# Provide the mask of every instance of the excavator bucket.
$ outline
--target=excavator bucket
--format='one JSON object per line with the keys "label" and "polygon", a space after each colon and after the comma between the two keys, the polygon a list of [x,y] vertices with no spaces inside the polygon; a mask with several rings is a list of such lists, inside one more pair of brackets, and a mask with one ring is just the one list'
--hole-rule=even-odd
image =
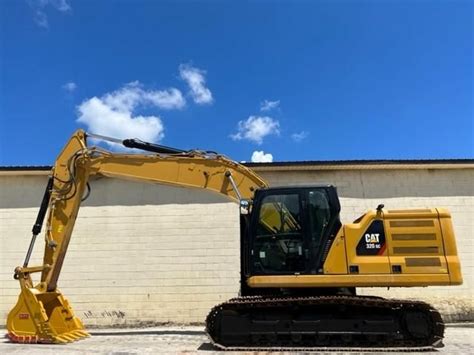
{"label": "excavator bucket", "polygon": [[9,313],[7,320],[8,337],[11,341],[21,343],[66,343],[78,340],[89,336],[80,319],[74,315],[74,313],[66,298],[58,291],[52,292],[42,292],[35,288],[22,288],[18,301],[14,308]]}

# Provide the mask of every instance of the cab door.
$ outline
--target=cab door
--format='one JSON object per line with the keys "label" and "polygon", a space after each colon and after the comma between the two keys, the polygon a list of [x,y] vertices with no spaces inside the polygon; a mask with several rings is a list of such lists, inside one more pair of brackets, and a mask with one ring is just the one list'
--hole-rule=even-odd
{"label": "cab door", "polygon": [[308,266],[309,254],[306,240],[305,219],[303,204],[303,195],[301,190],[291,189],[273,189],[262,192],[255,204],[256,211],[252,217],[252,236],[253,240],[250,252],[252,274],[295,274],[304,273]]}

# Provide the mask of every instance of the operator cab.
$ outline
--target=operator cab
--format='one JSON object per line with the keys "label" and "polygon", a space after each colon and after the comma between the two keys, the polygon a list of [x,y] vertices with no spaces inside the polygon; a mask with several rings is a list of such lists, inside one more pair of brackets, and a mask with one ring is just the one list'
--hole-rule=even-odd
{"label": "operator cab", "polygon": [[339,217],[340,207],[336,189],[332,184],[323,186],[272,188],[257,190],[253,203],[248,234],[248,265],[247,275],[276,275],[315,274],[320,273],[329,247],[341,225]]}

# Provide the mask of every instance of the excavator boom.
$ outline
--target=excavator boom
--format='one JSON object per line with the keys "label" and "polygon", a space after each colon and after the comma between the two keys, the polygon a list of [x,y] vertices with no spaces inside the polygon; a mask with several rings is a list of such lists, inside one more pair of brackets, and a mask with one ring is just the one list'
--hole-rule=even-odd
{"label": "excavator boom", "polygon": [[[22,290],[17,304],[8,316],[7,323],[10,339],[19,342],[44,342],[48,343],[65,342],[81,338],[87,335],[80,319],[75,316],[68,302],[56,287],[81,203],[89,187],[89,180],[95,176],[102,176],[185,187],[205,189],[223,195],[236,202],[251,200],[256,189],[267,186],[266,182],[248,168],[221,155],[211,152],[193,150],[185,151],[129,139],[122,141],[90,134],[92,138],[113,140],[116,145],[122,143],[125,147],[146,150],[155,154],[123,154],[113,153],[97,147],[88,147],[87,142],[88,133],[78,129],[72,136],[58,157],[52,170],[37,220],[33,228],[33,236],[23,266],[15,268],[15,278],[19,280]],[[47,212],[43,266],[28,266],[35,241]],[[33,285],[31,273],[41,272],[41,280],[37,285]]]}

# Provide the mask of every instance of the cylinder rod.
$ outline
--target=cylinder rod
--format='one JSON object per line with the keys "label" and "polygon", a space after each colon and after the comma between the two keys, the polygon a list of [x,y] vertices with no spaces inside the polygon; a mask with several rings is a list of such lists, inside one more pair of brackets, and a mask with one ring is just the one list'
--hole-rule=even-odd
{"label": "cylinder rod", "polygon": [[156,144],[142,141],[138,139],[125,139],[123,140],[116,138],[100,135],[92,133],[87,133],[87,136],[92,138],[110,142],[122,145],[128,148],[133,148],[151,152],[162,154],[177,154],[186,153],[186,151],[184,150]]}
{"label": "cylinder rod", "polygon": [[32,229],[32,238],[24,262],[23,267],[27,267],[33,250],[37,235],[41,232],[42,227],[46,214],[48,207],[51,194],[51,191],[53,187],[53,178],[54,177],[50,176],[46,187],[38,214],[34,225]]}
{"label": "cylinder rod", "polygon": [[242,201],[242,197],[239,190],[238,189],[234,179],[233,179],[232,175],[230,171],[226,171],[225,175],[229,180],[237,197],[238,197],[239,201]]}

